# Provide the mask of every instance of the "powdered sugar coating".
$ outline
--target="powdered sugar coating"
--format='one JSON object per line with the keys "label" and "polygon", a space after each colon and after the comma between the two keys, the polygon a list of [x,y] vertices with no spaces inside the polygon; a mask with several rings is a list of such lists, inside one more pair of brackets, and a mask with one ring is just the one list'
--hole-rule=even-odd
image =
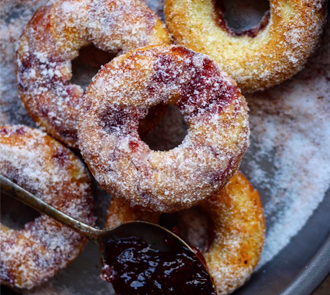
{"label": "powdered sugar coating", "polygon": [[77,56],[81,47],[92,44],[105,51],[120,53],[147,45],[166,44],[170,43],[168,35],[164,25],[154,13],[143,3],[138,0],[58,0],[50,2],[38,10],[24,30],[18,45],[16,65],[16,70],[19,92],[21,98],[32,118],[49,133],[69,146],[77,148],[77,120],[83,100],[83,91],[81,87],[70,83],[71,75],[71,60]]}
{"label": "powdered sugar coating", "polygon": [[[91,225],[94,223],[93,210],[93,202],[90,178],[82,162],[77,159],[69,150],[42,132],[22,125],[0,127],[0,168],[1,174],[10,179],[43,200],[65,213],[81,221]],[[86,239],[72,230],[58,223],[49,217],[43,215],[26,224],[24,229],[20,230],[10,229],[1,224],[0,228],[1,252],[0,264],[1,268],[0,275],[0,283],[21,288],[31,288],[54,276],[58,271],[64,268],[79,255],[86,243]]]}
{"label": "powdered sugar coating", "polygon": [[248,36],[247,34],[239,35],[232,34],[224,24],[223,16],[219,15],[219,9],[216,5],[217,1],[209,0],[198,1],[188,0],[179,1],[171,0],[165,0],[165,19],[169,29],[176,43],[181,44],[198,52],[207,54],[217,62],[221,69],[232,75],[243,92],[252,92],[265,89],[289,79],[296,73],[301,70],[310,55],[315,49],[320,37],[326,14],[325,0],[310,0],[270,1],[270,16],[267,26],[254,37]]}
{"label": "powdered sugar coating", "polygon": [[[238,172],[234,176],[222,190],[201,205],[202,210],[209,216],[212,221],[214,226],[215,236],[208,250],[200,249],[204,255],[209,272],[213,279],[217,294],[222,295],[229,294],[242,285],[249,277],[256,266],[260,258],[265,237],[265,223],[261,201],[258,193],[247,180],[242,173]],[[155,222],[159,219],[160,214],[156,213],[151,214],[132,207],[118,199],[113,199],[111,203],[106,221],[106,226],[110,228],[129,221],[140,220]],[[195,224],[199,221],[194,220],[193,212],[190,217],[190,223],[194,224],[196,229],[205,224],[199,220],[201,224]],[[191,235],[197,244],[201,242],[198,229]],[[185,214],[185,218],[189,219],[189,210],[181,212]],[[191,239],[187,241],[191,244]]]}
{"label": "powdered sugar coating", "polygon": [[[150,210],[168,212],[190,207],[207,198],[225,185],[235,172],[248,145],[249,132],[247,110],[244,98],[235,84],[228,75],[220,71],[210,58],[179,46],[158,46],[140,49],[118,57],[108,64],[96,75],[86,91],[86,107],[79,120],[79,139],[81,152],[98,182],[114,196],[128,200],[133,205],[139,205]],[[189,126],[188,134],[179,146],[167,152],[152,151],[139,137],[137,130],[138,123],[146,114],[149,108],[160,103],[177,105]]]}

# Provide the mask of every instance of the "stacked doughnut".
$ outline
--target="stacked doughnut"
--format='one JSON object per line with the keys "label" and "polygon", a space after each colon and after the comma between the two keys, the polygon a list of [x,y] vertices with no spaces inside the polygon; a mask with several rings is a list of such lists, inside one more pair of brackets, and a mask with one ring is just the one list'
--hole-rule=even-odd
{"label": "stacked doughnut", "polygon": [[[69,147],[78,148],[94,177],[113,197],[106,221],[108,228],[128,221],[139,220],[158,222],[164,212],[182,216],[179,226],[181,233],[189,242],[198,246],[203,238],[203,222],[193,212],[198,209],[209,219],[211,238],[201,249],[218,295],[232,292],[247,280],[258,263],[264,242],[265,222],[259,194],[238,169],[249,142],[248,108],[240,89],[249,92],[267,88],[286,80],[300,70],[316,46],[325,16],[324,1],[295,0],[285,1],[270,1],[271,9],[258,27],[242,32],[237,32],[229,28],[225,20],[222,1],[165,0],[165,18],[176,45],[172,45],[166,27],[149,8],[138,0],[54,0],[39,9],[24,29],[18,45],[16,67],[19,94],[28,112],[40,127]],[[93,224],[90,180],[85,167],[68,149],[44,133],[24,126],[2,126],[0,130],[0,165],[2,174],[66,213],[89,224]],[[86,242],[84,238],[45,216],[41,216],[21,230],[13,230],[1,225],[1,283],[20,288],[31,288],[48,279],[71,262],[82,250]],[[168,151],[152,151],[140,136],[153,128],[169,105],[177,106],[189,127],[187,135],[179,146]],[[117,57],[102,67],[85,91],[79,86],[71,83],[71,61],[78,56],[80,49],[92,44],[103,51],[115,53]]]}

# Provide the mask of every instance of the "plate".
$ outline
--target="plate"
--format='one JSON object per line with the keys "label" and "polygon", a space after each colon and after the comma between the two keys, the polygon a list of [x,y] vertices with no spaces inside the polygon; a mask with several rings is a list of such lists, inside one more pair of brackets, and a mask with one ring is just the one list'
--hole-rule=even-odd
{"label": "plate", "polygon": [[[330,99],[330,22],[325,27],[320,46],[302,71],[296,75],[292,79],[266,91],[245,95],[250,109],[251,144],[242,162],[241,170],[259,191],[263,201],[267,226],[266,243],[260,263],[251,280],[234,294],[286,294],[310,294],[329,272],[329,264],[324,257],[330,257],[330,239],[324,246],[323,250],[313,258],[330,233]],[[14,59],[15,45],[24,27],[35,11],[46,0],[3,0],[0,4],[1,25],[0,32],[1,45],[0,100],[0,123],[35,125],[28,115],[18,98],[14,70]],[[41,286],[31,291],[15,291],[21,294],[99,295],[114,294],[111,285],[102,281],[99,276],[101,269],[100,255],[95,245],[89,244],[83,252],[69,267]],[[145,140],[153,149],[169,149],[179,144],[185,133],[186,125],[178,111],[172,107],[164,120]],[[101,226],[111,197],[94,182],[96,197],[96,214],[98,218],[98,225]],[[73,67],[75,81],[85,86],[96,70],[74,60]],[[155,0],[148,0],[150,7],[162,16],[162,3]],[[259,14],[254,12],[252,8],[247,19],[255,21]],[[13,294],[12,290],[2,287],[3,294]],[[231,21],[236,21],[238,13]],[[246,21],[245,26],[252,24]],[[79,71],[85,74],[79,76]]]}

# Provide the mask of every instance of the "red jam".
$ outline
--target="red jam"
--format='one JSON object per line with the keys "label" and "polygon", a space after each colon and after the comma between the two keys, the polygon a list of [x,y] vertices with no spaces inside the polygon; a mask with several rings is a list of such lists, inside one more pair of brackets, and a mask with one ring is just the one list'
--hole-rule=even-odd
{"label": "red jam", "polygon": [[213,295],[215,294],[213,285],[207,272],[202,264],[196,255],[183,246],[177,247],[165,252],[151,248],[145,241],[135,237],[123,238],[108,241],[106,247],[105,267],[103,269],[102,275],[103,279],[112,283],[117,294],[124,295],[172,294],[185,295],[183,294]]}

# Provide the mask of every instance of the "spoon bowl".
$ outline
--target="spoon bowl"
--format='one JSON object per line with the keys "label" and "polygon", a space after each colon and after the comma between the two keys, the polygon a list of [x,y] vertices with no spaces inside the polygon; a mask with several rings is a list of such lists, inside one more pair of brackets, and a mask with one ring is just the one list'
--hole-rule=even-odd
{"label": "spoon bowl", "polygon": [[96,238],[92,237],[89,239],[96,244],[99,248],[101,252],[103,264],[105,264],[106,257],[107,251],[106,245],[109,240],[114,240],[127,238],[134,237],[146,242],[151,248],[156,249],[163,252],[169,251],[183,247],[196,254],[195,250],[181,238],[169,230],[157,224],[152,223],[144,221],[133,221],[124,223],[114,228],[108,229],[95,229]]}

